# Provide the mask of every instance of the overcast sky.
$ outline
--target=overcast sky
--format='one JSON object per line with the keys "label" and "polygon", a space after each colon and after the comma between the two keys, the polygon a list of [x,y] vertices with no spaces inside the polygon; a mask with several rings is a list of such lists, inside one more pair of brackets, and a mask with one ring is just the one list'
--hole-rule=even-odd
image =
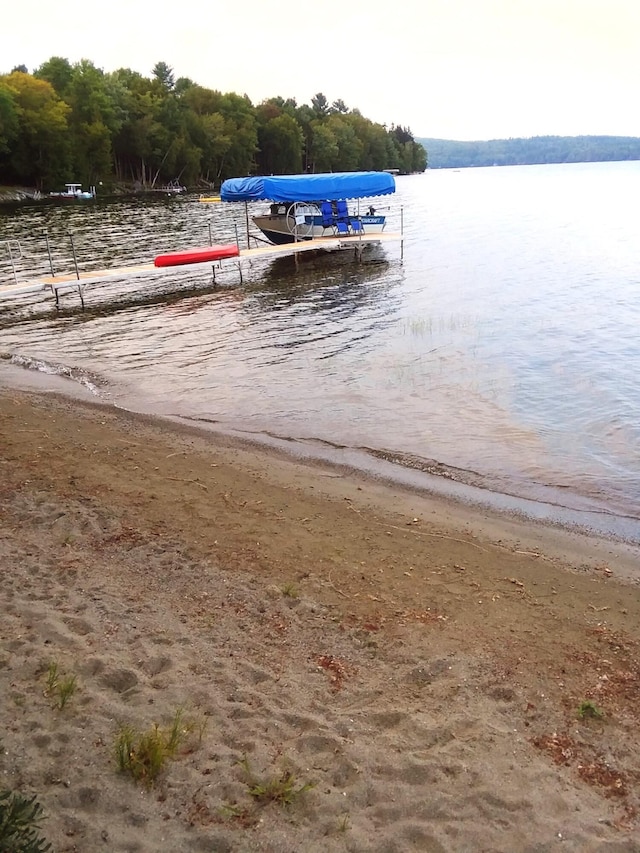
{"label": "overcast sky", "polygon": [[78,0],[16,0],[4,12],[0,74],[22,64],[31,72],[54,55],[75,62],[86,58],[107,72],[126,66],[149,77],[156,62],[166,62],[178,77],[187,77],[208,88],[248,95],[254,105],[271,96],[293,97],[300,105],[321,91],[330,102],[340,99],[376,123],[407,125],[417,137],[478,140],[519,136],[600,134],[640,136],[640,0],[387,0],[314,2],[295,0],[172,0],[110,0],[102,4]]}

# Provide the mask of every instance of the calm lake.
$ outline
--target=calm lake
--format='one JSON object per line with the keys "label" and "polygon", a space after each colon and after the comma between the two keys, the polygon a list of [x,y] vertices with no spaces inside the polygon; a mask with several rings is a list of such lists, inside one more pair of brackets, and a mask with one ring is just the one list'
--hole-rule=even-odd
{"label": "calm lake", "polygon": [[[292,454],[329,459],[413,486],[563,524],[575,524],[640,543],[640,244],[638,240],[640,162],[433,171],[397,179],[397,194],[373,201],[395,232],[404,224],[404,244],[389,243],[369,251],[359,265],[351,253],[264,260],[243,267],[243,282],[232,265],[212,283],[211,269],[182,268],[167,276],[122,280],[85,290],[86,310],[79,310],[77,296],[64,296],[58,313],[50,295],[0,301],[0,379],[20,368],[65,376],[70,392],[79,381],[98,397],[125,408],[181,419],[284,448]],[[20,240],[23,257],[17,264],[19,278],[49,270],[44,235],[47,231],[57,273],[73,271],[72,239],[81,269],[151,262],[157,253],[215,242],[247,241],[243,205],[201,204],[194,195],[174,198],[0,207],[0,241]],[[6,244],[0,243],[0,280],[12,281]]]}

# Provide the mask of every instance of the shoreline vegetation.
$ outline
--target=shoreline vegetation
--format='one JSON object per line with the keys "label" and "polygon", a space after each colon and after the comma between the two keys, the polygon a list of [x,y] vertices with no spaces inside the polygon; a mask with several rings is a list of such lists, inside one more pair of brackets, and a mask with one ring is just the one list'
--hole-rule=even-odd
{"label": "shoreline vegetation", "polygon": [[76,63],[54,55],[31,72],[24,66],[15,67],[10,73],[0,74],[0,100],[3,120],[0,126],[0,177],[3,183],[34,185],[43,192],[55,191],[71,179],[88,187],[132,183],[149,188],[175,183],[186,186],[220,185],[226,178],[252,174],[286,174],[393,169],[405,174],[425,170],[427,162],[425,149],[415,143],[410,129],[394,123],[389,126],[366,119],[356,107],[350,108],[339,98],[332,102],[320,91],[306,104],[298,104],[295,98],[270,97],[254,105],[247,95],[210,89],[186,77],[178,77],[167,63],[157,62],[148,78],[125,67],[106,72],[86,59]]}
{"label": "shoreline vegetation", "polygon": [[0,387],[0,557],[3,567],[0,633],[0,704],[3,716],[0,789],[36,799],[44,811],[39,831],[58,853],[65,851],[303,851],[477,851],[553,850],[629,853],[640,850],[640,775],[636,761],[640,729],[640,575],[637,549],[488,513],[409,491],[323,464],[305,463],[236,440],[60,395]]}
{"label": "shoreline vegetation", "polygon": [[[509,166],[640,161],[640,137],[590,136],[570,137],[544,136],[538,137],[472,141],[449,140],[432,138],[416,138],[415,142],[424,148],[428,157],[427,170],[475,168],[493,166]],[[0,186],[0,204],[13,203],[23,201],[56,201],[43,194],[35,187]],[[144,187],[125,184],[111,186],[102,197],[121,197],[169,192],[170,187]],[[215,192],[215,183],[202,181],[196,186],[183,188],[189,192]],[[407,172],[414,175],[420,172]]]}

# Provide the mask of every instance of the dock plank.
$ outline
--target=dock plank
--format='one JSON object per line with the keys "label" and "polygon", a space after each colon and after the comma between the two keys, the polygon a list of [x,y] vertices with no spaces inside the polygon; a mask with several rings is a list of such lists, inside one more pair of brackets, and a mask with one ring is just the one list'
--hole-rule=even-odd
{"label": "dock plank", "polygon": [[249,260],[295,254],[312,251],[334,251],[352,246],[356,247],[402,240],[402,234],[384,232],[371,235],[362,235],[318,238],[311,240],[279,245],[266,244],[251,248],[240,249],[239,255],[221,262],[208,260],[191,264],[165,267],[156,267],[153,263],[71,273],[43,276],[20,283],[0,286],[0,299],[32,294],[49,290],[52,294],[57,289],[73,288],[85,284],[98,284],[120,278],[132,278],[149,274],[166,275],[178,270],[183,272],[188,268],[210,267],[215,266],[221,268],[223,263],[239,263],[243,260]]}

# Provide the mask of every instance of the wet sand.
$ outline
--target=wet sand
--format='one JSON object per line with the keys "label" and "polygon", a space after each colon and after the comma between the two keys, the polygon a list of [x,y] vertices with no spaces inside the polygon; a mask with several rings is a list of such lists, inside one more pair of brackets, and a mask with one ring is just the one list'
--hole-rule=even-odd
{"label": "wet sand", "polygon": [[[6,388],[0,396],[0,555],[3,574],[0,632],[1,788],[36,794],[47,815],[41,830],[57,851],[439,851],[639,851],[640,774],[637,759],[640,722],[640,555],[634,547],[486,512],[377,481],[339,467],[288,458],[241,442],[54,394]],[[170,728],[178,713],[180,741],[154,782],[136,781],[118,768],[114,747],[124,726],[138,733]],[[75,676],[77,686],[62,708],[51,678],[52,664],[63,678]]]}

